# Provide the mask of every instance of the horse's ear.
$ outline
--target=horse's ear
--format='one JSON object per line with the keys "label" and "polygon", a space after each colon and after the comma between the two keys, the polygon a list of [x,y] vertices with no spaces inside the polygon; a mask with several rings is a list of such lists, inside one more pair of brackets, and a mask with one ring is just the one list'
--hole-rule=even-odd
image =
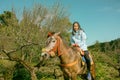
{"label": "horse's ear", "polygon": [[47,38],[55,34],[55,32],[48,32]]}
{"label": "horse's ear", "polygon": [[61,35],[59,34],[62,32],[59,32],[55,33],[55,36]]}

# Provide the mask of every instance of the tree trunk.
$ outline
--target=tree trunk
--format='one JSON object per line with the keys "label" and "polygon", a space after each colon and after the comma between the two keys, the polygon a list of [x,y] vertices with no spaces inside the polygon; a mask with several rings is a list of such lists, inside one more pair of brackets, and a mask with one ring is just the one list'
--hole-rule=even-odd
{"label": "tree trunk", "polygon": [[36,74],[35,75],[35,70],[31,70],[33,71],[30,71],[31,76],[31,80],[38,80]]}

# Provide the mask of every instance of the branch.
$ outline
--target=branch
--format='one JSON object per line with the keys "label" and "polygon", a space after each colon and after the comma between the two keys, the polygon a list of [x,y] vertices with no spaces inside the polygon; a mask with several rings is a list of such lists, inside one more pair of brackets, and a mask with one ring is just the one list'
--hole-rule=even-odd
{"label": "branch", "polygon": [[32,45],[39,45],[35,43],[28,43],[30,44],[26,44],[17,48],[17,49],[9,51],[8,52],[4,50],[4,47],[2,45],[2,50],[5,54],[9,55],[8,54],[16,52],[20,50],[25,47]]}
{"label": "branch", "polygon": [[20,47],[14,50],[8,51],[4,50],[4,48],[2,48],[2,52],[3,52],[8,56],[8,60],[13,61],[15,61],[21,63],[27,70],[31,72],[32,70],[33,72],[33,67],[31,67],[28,63],[24,61],[19,58],[15,58],[9,55],[12,53],[17,52],[17,51],[22,49],[23,48],[27,46],[33,45],[33,43],[30,44],[27,44]]}
{"label": "branch", "polygon": [[25,42],[30,44],[37,45],[45,45],[45,43],[40,43],[40,44],[29,41],[28,41],[25,39],[23,39]]}
{"label": "branch", "polygon": [[[9,57],[5,59],[8,59],[6,60],[15,61],[21,63],[28,71],[32,71],[33,69],[28,63],[24,61],[19,58],[15,58],[11,56],[5,51],[3,49],[3,52]],[[2,59],[3,59],[3,58],[2,57]]]}
{"label": "branch", "polygon": [[3,60],[10,60],[8,59],[10,58],[6,57],[1,56],[0,59]]}

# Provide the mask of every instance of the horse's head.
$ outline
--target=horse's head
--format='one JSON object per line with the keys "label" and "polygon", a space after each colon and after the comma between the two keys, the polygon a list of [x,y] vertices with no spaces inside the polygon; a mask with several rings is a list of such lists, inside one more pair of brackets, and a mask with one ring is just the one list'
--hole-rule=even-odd
{"label": "horse's head", "polygon": [[61,33],[59,32],[57,33],[48,33],[48,36],[46,37],[48,37],[46,41],[46,47],[42,49],[42,53],[41,56],[43,56],[47,58],[49,58],[51,55],[52,57],[55,56],[55,52],[58,51],[59,54],[58,46],[60,41],[59,40],[60,37],[58,35]]}

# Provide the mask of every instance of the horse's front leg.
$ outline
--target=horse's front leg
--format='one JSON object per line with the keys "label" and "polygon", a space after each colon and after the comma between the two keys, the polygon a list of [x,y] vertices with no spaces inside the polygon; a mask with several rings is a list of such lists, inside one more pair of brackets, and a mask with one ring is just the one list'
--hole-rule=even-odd
{"label": "horse's front leg", "polygon": [[73,72],[71,76],[71,80],[77,80],[77,74]]}
{"label": "horse's front leg", "polygon": [[71,75],[68,69],[66,68],[64,68],[63,71],[64,80],[70,80],[71,76]]}
{"label": "horse's front leg", "polygon": [[64,80],[69,80],[69,79],[68,75],[64,73],[63,76],[64,76]]}

